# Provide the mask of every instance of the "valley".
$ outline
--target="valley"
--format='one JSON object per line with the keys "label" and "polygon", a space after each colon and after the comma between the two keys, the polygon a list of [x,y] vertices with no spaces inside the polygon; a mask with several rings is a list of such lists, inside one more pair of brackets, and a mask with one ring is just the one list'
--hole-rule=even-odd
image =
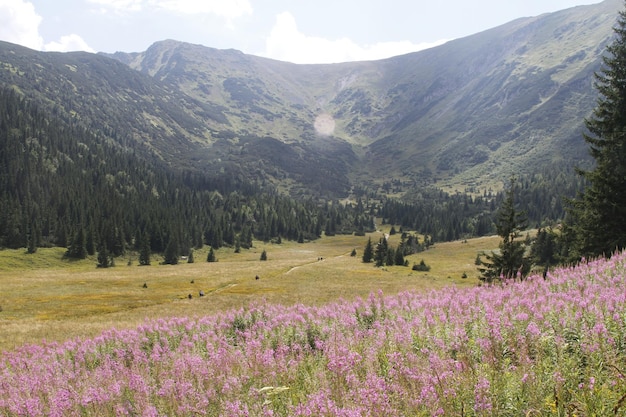
{"label": "valley", "polygon": [[[64,261],[59,250],[42,248],[36,255],[28,255],[22,250],[0,250],[0,351],[15,349],[23,344],[68,340],[77,337],[92,337],[109,328],[134,328],[146,320],[162,317],[199,316],[248,307],[261,303],[321,305],[342,299],[351,300],[381,291],[387,295],[405,291],[429,291],[451,285],[462,288],[475,286],[480,282],[474,261],[478,252],[496,248],[499,240],[495,237],[483,238],[437,244],[429,250],[408,257],[409,266],[390,266],[377,269],[372,263],[364,264],[361,257],[367,238],[379,239],[383,232],[375,232],[367,236],[342,236],[326,237],[310,243],[265,244],[257,241],[253,248],[236,255],[230,247],[216,251],[218,262],[206,263],[206,250],[194,251],[194,264],[181,260],[180,265],[160,265],[156,258],[150,266],[139,266],[134,255],[117,259],[115,268],[97,269],[95,257],[79,261]],[[432,268],[427,272],[412,271],[410,266],[423,260]],[[263,249],[267,249],[268,261],[260,261],[259,257]],[[398,236],[391,236],[393,246],[399,242]],[[354,248],[358,256],[349,256]],[[206,294],[199,298],[200,289]]]}

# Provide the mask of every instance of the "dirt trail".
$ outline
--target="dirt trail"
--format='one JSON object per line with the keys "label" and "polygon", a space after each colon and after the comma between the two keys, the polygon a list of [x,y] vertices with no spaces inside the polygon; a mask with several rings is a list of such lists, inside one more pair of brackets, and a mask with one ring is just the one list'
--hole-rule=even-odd
{"label": "dirt trail", "polygon": [[[329,259],[321,257],[314,261],[308,262],[307,262],[297,266],[295,266],[289,269],[284,275],[289,274],[293,271],[303,267],[321,262],[327,261]],[[346,256],[346,254],[342,254],[334,256],[333,257],[334,259],[341,258]]]}

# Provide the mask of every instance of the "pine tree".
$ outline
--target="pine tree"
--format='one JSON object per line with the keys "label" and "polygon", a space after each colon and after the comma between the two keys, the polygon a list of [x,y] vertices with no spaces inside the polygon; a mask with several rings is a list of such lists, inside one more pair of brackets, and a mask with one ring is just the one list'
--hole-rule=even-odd
{"label": "pine tree", "polygon": [[267,259],[267,254],[266,250],[263,250],[262,254],[261,252],[260,260],[262,261],[266,261]]}
{"label": "pine tree", "polygon": [[216,262],[216,257],[212,247],[211,247],[207,255],[207,262]]}
{"label": "pine tree", "polygon": [[499,251],[488,254],[484,254],[486,260],[480,259],[481,264],[478,268],[482,275],[480,279],[486,282],[490,283],[502,277],[506,279],[514,279],[519,275],[521,279],[526,276],[530,269],[530,261],[529,257],[525,255],[526,248],[524,242],[520,241],[521,232],[526,228],[527,219],[524,213],[516,210],[515,203],[515,180],[512,179],[501,207],[498,212],[498,217],[496,223],[497,234],[503,239],[499,245]]}
{"label": "pine tree", "polygon": [[98,264],[97,262],[97,267],[102,268],[106,268],[111,267],[113,263],[108,250],[105,242],[101,242],[98,252],[97,258]]}
{"label": "pine tree", "polygon": [[380,267],[384,265],[387,258],[388,247],[388,243],[386,237],[382,237],[377,245],[375,249],[374,256],[375,266]]}
{"label": "pine tree", "polygon": [[139,264],[145,266],[150,265],[150,256],[151,252],[150,245],[150,239],[146,232],[144,233],[141,238],[140,246],[139,251],[140,251],[139,256]]}
{"label": "pine tree", "polygon": [[79,227],[66,253],[67,257],[75,259],[85,259],[87,255],[86,242],[86,236],[85,231],[83,227]]}
{"label": "pine tree", "polygon": [[394,265],[395,263],[395,249],[392,247],[388,246],[385,257],[385,265],[390,266]]}
{"label": "pine tree", "polygon": [[403,253],[402,247],[398,247],[396,251],[395,252],[395,256],[394,261],[395,265],[402,266],[403,266],[405,265],[405,261]]}
{"label": "pine tree", "polygon": [[171,237],[165,250],[164,255],[164,264],[169,264],[174,265],[178,264],[179,258],[179,254],[178,243],[175,238]]}
{"label": "pine tree", "polygon": [[589,132],[583,136],[590,147],[590,154],[595,160],[595,167],[590,171],[579,170],[580,174],[586,179],[588,184],[582,193],[570,205],[564,231],[564,239],[569,246],[568,251],[571,259],[604,255],[610,256],[612,252],[626,247],[626,110],[626,11],[621,11],[614,29],[615,37],[613,41],[606,49],[607,54],[603,57],[603,66],[600,72],[595,74],[596,80],[595,87],[600,95],[591,117],[584,121]]}
{"label": "pine tree", "polygon": [[194,253],[193,249],[190,249],[187,262],[190,263],[194,263]]}
{"label": "pine tree", "polygon": [[371,237],[370,237],[364,249],[364,251],[362,256],[362,260],[365,264],[366,263],[372,262],[374,254],[371,239]]}

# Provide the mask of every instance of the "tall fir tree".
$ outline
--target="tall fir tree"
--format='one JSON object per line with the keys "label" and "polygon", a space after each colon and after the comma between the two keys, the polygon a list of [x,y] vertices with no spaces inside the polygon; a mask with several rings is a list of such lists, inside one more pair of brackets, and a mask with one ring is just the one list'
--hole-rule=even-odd
{"label": "tall fir tree", "polygon": [[210,247],[207,256],[207,262],[216,262],[216,257],[214,251],[212,247]]}
{"label": "tall fir tree", "polygon": [[164,252],[164,259],[163,263],[166,264],[174,265],[178,264],[179,258],[179,247],[177,239],[175,237],[171,236],[169,241]]}
{"label": "tall fir tree", "polygon": [[482,275],[480,279],[485,282],[490,283],[502,277],[506,279],[514,279],[518,277],[522,278],[526,276],[530,270],[531,262],[530,258],[526,254],[526,247],[524,242],[520,239],[521,233],[527,226],[527,221],[525,213],[517,210],[515,206],[515,194],[516,184],[514,179],[511,179],[505,198],[499,210],[496,225],[497,234],[503,239],[499,245],[499,251],[485,254],[485,261],[480,257],[480,265],[478,268]]}
{"label": "tall fir tree", "polygon": [[150,257],[151,253],[150,242],[150,238],[148,234],[144,232],[141,236],[139,251],[139,264],[143,266],[147,266],[151,264]]}
{"label": "tall fir tree", "polygon": [[386,237],[381,237],[379,242],[376,246],[374,253],[374,258],[375,266],[380,267],[384,265],[387,258],[388,247],[388,243]]}
{"label": "tall fir tree", "polygon": [[97,267],[102,268],[108,268],[112,266],[113,266],[113,262],[111,258],[107,247],[106,242],[103,241],[100,245],[98,252],[97,259]]}
{"label": "tall fir tree", "polygon": [[364,249],[364,251],[362,256],[362,260],[365,264],[366,263],[372,262],[374,255],[373,247],[372,242],[370,237]]}
{"label": "tall fir tree", "polygon": [[86,237],[85,230],[81,225],[75,234],[69,247],[66,253],[66,257],[77,259],[85,259],[87,255],[86,242]]}
{"label": "tall fir tree", "polygon": [[601,71],[595,74],[595,87],[599,94],[596,106],[591,117],[585,120],[588,131],[583,137],[590,147],[590,153],[595,161],[595,167],[590,170],[578,170],[587,181],[587,186],[570,205],[564,231],[564,240],[568,247],[569,260],[604,255],[610,256],[612,252],[626,247],[626,11],[621,11],[614,28],[615,36],[611,44],[607,46]]}

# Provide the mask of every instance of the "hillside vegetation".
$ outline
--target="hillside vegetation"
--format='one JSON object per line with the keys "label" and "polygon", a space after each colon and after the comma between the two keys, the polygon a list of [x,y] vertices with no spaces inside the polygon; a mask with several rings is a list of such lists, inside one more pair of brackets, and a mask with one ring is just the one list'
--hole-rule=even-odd
{"label": "hillside vegetation", "polygon": [[[599,69],[604,48],[610,40],[621,0],[606,0],[600,3],[519,20],[430,49],[384,60],[326,65],[299,65],[169,40],[156,43],[145,51],[127,54],[44,53],[0,42],[0,82],[59,117],[136,150],[141,155],[157,156],[172,166],[212,174],[225,172],[232,176],[271,183],[296,196],[346,197],[355,189],[383,193],[383,183],[394,180],[398,196],[425,184],[453,190],[500,188],[510,175],[528,175],[548,169],[558,172],[588,158],[582,135],[584,118],[590,114],[597,96],[593,88],[593,73]],[[314,127],[318,116],[327,121],[327,129],[319,133]]]}

